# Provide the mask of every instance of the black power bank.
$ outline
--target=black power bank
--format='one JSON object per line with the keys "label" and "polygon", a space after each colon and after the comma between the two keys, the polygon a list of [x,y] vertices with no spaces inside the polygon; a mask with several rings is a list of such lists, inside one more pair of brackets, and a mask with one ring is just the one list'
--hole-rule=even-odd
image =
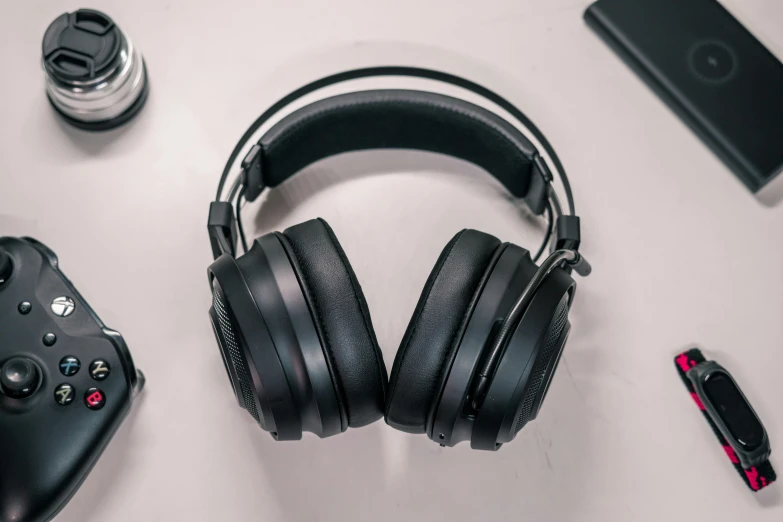
{"label": "black power bank", "polygon": [[783,170],[783,64],[715,0],[599,0],[588,8],[584,16],[587,23],[620,55],[732,170],[746,186],[766,203],[779,202],[783,192],[783,176],[772,182]]}

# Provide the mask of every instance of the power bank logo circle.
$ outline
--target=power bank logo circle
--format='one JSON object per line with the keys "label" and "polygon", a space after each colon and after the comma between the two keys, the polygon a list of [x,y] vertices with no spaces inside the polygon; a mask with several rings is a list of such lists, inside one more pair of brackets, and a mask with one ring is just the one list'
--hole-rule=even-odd
{"label": "power bank logo circle", "polygon": [[737,66],[737,60],[736,55],[732,49],[722,42],[712,40],[710,41],[702,41],[692,47],[689,53],[689,60],[691,69],[698,78],[706,82],[714,84],[724,83],[735,77]]}

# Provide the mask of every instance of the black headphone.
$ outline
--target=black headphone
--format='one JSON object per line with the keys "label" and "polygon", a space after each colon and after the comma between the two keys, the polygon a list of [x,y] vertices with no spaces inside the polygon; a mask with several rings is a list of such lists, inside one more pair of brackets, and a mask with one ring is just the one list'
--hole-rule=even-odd
{"label": "black headphone", "polygon": [[[431,440],[448,447],[469,440],[473,449],[496,450],[537,415],[569,333],[568,312],[576,289],[570,270],[588,276],[591,267],[578,252],[580,234],[571,191],[563,166],[546,138],[520,110],[491,90],[451,74],[412,67],[372,67],[345,72],[314,81],[279,100],[251,125],[233,151],[222,174],[215,202],[210,205],[208,228],[215,262],[207,269],[214,300],[209,314],[238,403],[276,440],[300,440],[304,430],[323,438],[372,423],[383,415],[388,424],[408,433],[426,433]],[[394,361],[389,380],[362,290],[334,232],[322,218],[259,237],[248,251],[238,210],[242,199],[253,202],[265,188],[275,187],[312,162],[344,152],[385,148],[425,150],[457,157],[483,167],[537,215],[548,214],[548,230],[538,254],[475,230],[462,230],[446,245],[426,283]],[[563,215],[547,164],[530,141],[511,123],[482,107],[449,96],[414,90],[371,90],[339,95],[313,102],[289,114],[270,128],[244,157],[240,175],[224,201],[222,197],[229,172],[250,138],[267,120],[295,100],[327,85],[371,76],[411,76],[444,82],[472,91],[504,109],[531,131],[557,168],[568,199],[568,214]],[[539,267],[535,263],[554,233],[551,252]],[[245,253],[236,258],[237,224]]]}

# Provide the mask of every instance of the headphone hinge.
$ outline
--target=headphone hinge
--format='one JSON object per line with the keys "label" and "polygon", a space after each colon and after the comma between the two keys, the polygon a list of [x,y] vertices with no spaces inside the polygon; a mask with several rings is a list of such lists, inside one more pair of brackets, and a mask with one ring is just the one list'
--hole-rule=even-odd
{"label": "headphone hinge", "polygon": [[549,187],[553,179],[551,172],[543,158],[536,152],[532,158],[532,172],[530,184],[524,198],[527,205],[535,215],[541,215],[544,213],[548,199]]}
{"label": "headphone hinge", "polygon": [[557,218],[556,227],[556,238],[554,246],[555,251],[563,249],[568,250],[578,251],[581,241],[580,220],[578,216],[568,215],[562,215]]}
{"label": "headphone hinge", "polygon": [[263,177],[262,167],[263,157],[263,149],[259,144],[255,144],[251,148],[243,160],[241,165],[245,191],[244,198],[249,202],[253,202],[261,193],[266,186]]}
{"label": "headphone hinge", "polygon": [[577,272],[580,276],[585,277],[591,273],[592,269],[590,264],[578,250],[581,242],[580,221],[579,216],[567,215],[563,215],[557,218],[556,227],[556,237],[554,245],[554,250],[570,250],[576,252],[576,258],[573,262],[568,262],[565,268],[570,271],[572,269]]}
{"label": "headphone hinge", "polygon": [[236,251],[237,233],[237,229],[232,205],[227,202],[219,202],[215,201],[210,204],[210,208],[208,222],[208,230],[213,256],[215,260],[223,254],[227,253],[233,257]]}

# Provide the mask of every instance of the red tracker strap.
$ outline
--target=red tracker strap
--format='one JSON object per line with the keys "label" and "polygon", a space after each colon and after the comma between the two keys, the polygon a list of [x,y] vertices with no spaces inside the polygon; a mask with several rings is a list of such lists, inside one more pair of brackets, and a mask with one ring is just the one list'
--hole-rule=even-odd
{"label": "red tracker strap", "polygon": [[694,401],[711,427],[713,432],[722,446],[726,454],[741,477],[751,490],[759,491],[776,480],[776,474],[768,460],[757,466],[746,469],[742,467],[734,450],[721,433],[709,415],[686,374],[689,369],[707,360],[698,348],[694,348],[675,357],[674,361],[679,375]]}

